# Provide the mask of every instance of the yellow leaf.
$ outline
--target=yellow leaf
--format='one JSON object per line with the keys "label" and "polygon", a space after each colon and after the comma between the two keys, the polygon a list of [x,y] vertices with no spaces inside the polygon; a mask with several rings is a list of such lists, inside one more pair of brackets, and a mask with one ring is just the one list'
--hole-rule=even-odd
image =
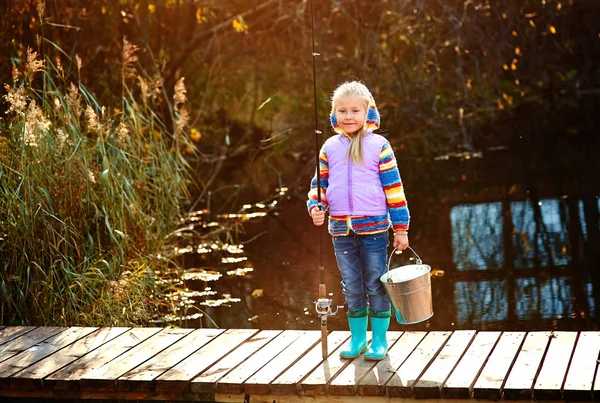
{"label": "yellow leaf", "polygon": [[237,18],[232,21],[232,25],[235,31],[239,33],[243,33],[247,34],[248,32],[248,26],[245,22],[242,16],[238,16]]}
{"label": "yellow leaf", "polygon": [[106,14],[107,10],[105,6],[104,5],[101,9],[102,14]]}
{"label": "yellow leaf", "polygon": [[207,19],[206,15],[208,11],[208,9],[206,8],[197,8],[196,13],[196,19],[198,24],[200,24],[207,21]]}
{"label": "yellow leaf", "polygon": [[516,37],[517,35],[518,37],[518,33],[517,32],[513,30],[512,33],[512,35]]}
{"label": "yellow leaf", "polygon": [[517,69],[517,67],[515,63],[511,63],[511,70],[513,70],[513,71]]}
{"label": "yellow leaf", "polygon": [[196,128],[192,128],[192,129],[190,132],[190,137],[194,142],[198,142],[201,138],[201,134]]}
{"label": "yellow leaf", "polygon": [[507,64],[503,64],[502,68],[505,70],[508,70],[508,65]]}
{"label": "yellow leaf", "polygon": [[150,14],[154,14],[156,10],[156,6],[154,4],[150,4],[148,5],[148,9],[150,13]]}
{"label": "yellow leaf", "polygon": [[518,56],[522,56],[522,55],[521,51],[519,47],[516,47],[515,50],[515,54]]}
{"label": "yellow leaf", "polygon": [[256,289],[252,292],[251,296],[254,298],[256,298],[263,297],[264,293],[263,289]]}
{"label": "yellow leaf", "polygon": [[535,22],[534,24],[533,20],[529,20],[529,24],[534,28],[535,28]]}
{"label": "yellow leaf", "polygon": [[445,273],[445,271],[440,269],[434,269],[432,270],[431,271],[431,276],[434,277],[440,277],[444,275]]}
{"label": "yellow leaf", "polygon": [[549,29],[552,34],[556,34],[556,30],[554,26],[551,25],[550,24]]}
{"label": "yellow leaf", "polygon": [[503,110],[504,108],[504,106],[500,100],[497,101],[498,108],[499,110]]}

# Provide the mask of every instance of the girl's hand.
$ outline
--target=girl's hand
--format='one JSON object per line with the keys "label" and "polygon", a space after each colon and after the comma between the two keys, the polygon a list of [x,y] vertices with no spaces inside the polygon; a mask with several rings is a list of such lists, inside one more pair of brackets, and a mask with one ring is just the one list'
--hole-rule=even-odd
{"label": "girl's hand", "polygon": [[314,225],[319,226],[323,224],[325,220],[325,212],[317,208],[316,208],[311,211],[311,216],[313,220]]}
{"label": "girl's hand", "polygon": [[404,250],[409,247],[408,235],[406,234],[400,234],[396,235],[395,233],[393,243],[394,248],[395,248],[399,250]]}

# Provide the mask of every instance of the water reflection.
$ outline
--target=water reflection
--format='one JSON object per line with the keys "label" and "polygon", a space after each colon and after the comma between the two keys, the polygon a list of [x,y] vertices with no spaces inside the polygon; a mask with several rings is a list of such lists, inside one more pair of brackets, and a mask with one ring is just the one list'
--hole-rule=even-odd
{"label": "water reflection", "polygon": [[[529,201],[510,202],[511,220],[514,228],[513,245],[516,253],[515,268],[553,265],[564,265],[569,264],[567,220],[565,201],[557,199],[544,199],[539,202],[541,214],[541,223],[536,222],[534,209]],[[453,263],[458,270],[482,270],[503,268],[504,259],[502,202],[455,206],[451,210]],[[586,236],[583,214],[583,206],[580,201],[581,226],[585,240]]]}
{"label": "water reflection", "polygon": [[506,320],[508,315],[508,298],[503,281],[489,281],[467,282],[458,281],[455,285],[455,298],[457,309],[457,322],[459,326],[473,323],[499,321]]}
{"label": "water reflection", "polygon": [[[451,267],[433,265],[432,287],[434,303],[434,318],[410,328],[432,330],[500,328],[504,329],[593,328],[595,309],[594,288],[590,274],[573,268],[566,201],[562,199],[542,199],[535,209],[531,203],[518,201],[459,205],[447,210],[451,224]],[[314,310],[319,275],[315,242],[316,231],[307,218],[303,199],[291,197],[286,189],[277,191],[272,199],[260,203],[244,205],[239,212],[209,217],[206,211],[192,213],[182,221],[179,230],[173,233],[171,248],[164,253],[165,258],[178,263],[169,272],[161,273],[161,278],[174,288],[167,296],[168,304],[174,311],[156,320],[187,327],[216,326],[225,328],[318,329],[318,320]],[[344,302],[339,285],[340,278],[328,236],[325,245],[326,284],[335,305]],[[347,325],[343,313],[329,320],[331,330],[345,329]],[[392,330],[407,328],[393,323]],[[583,211],[580,207],[579,219],[583,220]],[[447,215],[436,220],[449,220]]]}
{"label": "water reflection", "polygon": [[475,269],[479,270],[496,269],[501,268],[503,263],[502,224],[501,203],[489,203],[483,204],[455,206],[451,211],[452,239],[453,263],[458,270],[470,270]]}
{"label": "water reflection", "polygon": [[[539,285],[535,278],[525,278],[517,279],[514,298],[516,302],[516,319],[523,321],[534,321],[541,318],[546,319],[585,318],[587,314],[594,317],[594,303],[591,283],[586,284],[587,297],[589,306],[589,312],[576,312],[573,305],[570,278],[566,277],[554,277]],[[455,283],[457,314],[457,322],[459,326],[490,322],[500,322],[509,320],[509,298],[505,281],[485,281],[469,282],[459,281]]]}
{"label": "water reflection", "polygon": [[[467,273],[473,271],[502,271],[492,275],[493,280],[456,281],[454,287],[457,323],[461,326],[488,322],[495,323],[514,320],[521,321],[535,321],[541,319],[582,319],[594,316],[594,306],[593,285],[589,273],[579,273],[583,267],[569,267],[573,258],[570,252],[575,247],[569,243],[567,204],[565,199],[542,199],[538,203],[538,218],[533,204],[527,201],[486,203],[456,206],[451,209],[452,243],[452,258],[455,269]],[[579,201],[579,228],[585,229],[583,206]],[[508,260],[505,245],[508,239],[514,260]],[[557,275],[561,267],[565,270],[577,270],[569,276]],[[509,227],[511,234],[504,233]],[[582,236],[586,239],[585,231]]]}
{"label": "water reflection", "polygon": [[[540,317],[545,319],[574,317],[578,314],[574,311],[570,281],[569,277],[556,277],[550,278],[542,284],[537,284],[536,278],[525,278],[516,280],[517,288],[517,314],[520,319],[532,320]],[[592,284],[587,282],[586,287],[588,303],[590,308],[589,314],[594,317],[594,302],[592,294]]]}

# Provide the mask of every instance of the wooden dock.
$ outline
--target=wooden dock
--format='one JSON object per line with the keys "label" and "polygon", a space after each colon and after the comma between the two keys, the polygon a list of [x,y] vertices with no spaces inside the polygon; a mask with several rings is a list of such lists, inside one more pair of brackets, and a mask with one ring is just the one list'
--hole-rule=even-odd
{"label": "wooden dock", "polygon": [[600,400],[600,374],[597,370],[600,347],[600,331],[567,332],[472,331],[468,330],[387,332],[391,347],[388,356],[381,362],[366,362],[362,357],[352,360],[341,360],[336,350],[351,336],[347,331],[332,331],[328,337],[329,358],[323,362],[319,330],[189,329],[168,328],[0,327],[0,397],[191,401],[240,402],[378,402],[413,399],[460,400]]}

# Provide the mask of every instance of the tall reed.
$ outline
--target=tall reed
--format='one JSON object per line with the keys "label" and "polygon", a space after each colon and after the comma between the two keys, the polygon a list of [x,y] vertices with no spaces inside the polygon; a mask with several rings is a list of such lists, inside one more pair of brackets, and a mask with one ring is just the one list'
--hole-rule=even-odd
{"label": "tall reed", "polygon": [[59,48],[60,58],[41,60],[36,52],[28,49],[26,60],[14,59],[13,83],[4,85],[7,117],[0,121],[0,324],[65,325],[118,325],[147,323],[158,308],[154,270],[165,265],[159,253],[164,244],[165,236],[174,229],[182,201],[187,198],[186,183],[189,179],[189,171],[183,153],[194,149],[193,144],[186,135],[185,88],[181,79],[172,111],[176,128],[170,131],[153,110],[157,102],[165,103],[160,81],[136,70],[136,47],[123,40],[122,98],[117,105],[101,106],[80,82],[81,59],[72,60]]}

